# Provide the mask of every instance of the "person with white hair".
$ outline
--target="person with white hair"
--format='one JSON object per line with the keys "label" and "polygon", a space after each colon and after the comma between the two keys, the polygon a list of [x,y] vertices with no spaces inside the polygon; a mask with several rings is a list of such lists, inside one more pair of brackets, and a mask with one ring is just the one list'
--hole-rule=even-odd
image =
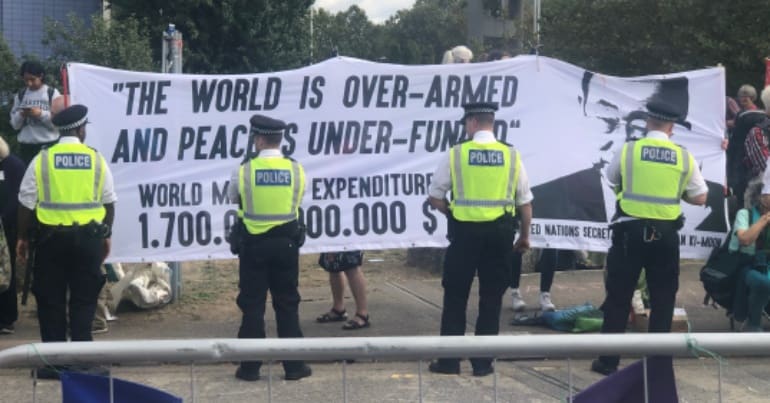
{"label": "person with white hair", "polygon": [[17,198],[22,178],[24,174],[25,164],[18,156],[11,154],[7,142],[0,137],[0,215],[5,236],[8,245],[11,264],[11,275],[8,289],[0,294],[0,335],[14,333],[14,324],[18,319],[18,314],[16,276],[16,255],[15,246],[17,238],[17,218],[18,202]]}
{"label": "person with white hair", "polygon": [[[765,171],[768,154],[767,139],[763,133],[763,129],[770,128],[770,118],[768,118],[770,103],[770,91],[766,87],[762,92],[760,97],[765,106],[765,110],[759,110],[754,104],[752,99],[756,99],[756,91],[750,85],[744,85],[737,93],[742,110],[735,119],[735,123],[727,149],[727,156],[728,162],[727,173],[728,185],[736,197],[738,206],[743,206],[746,187],[750,180]],[[750,109],[745,110],[747,104]]]}
{"label": "person with white hair", "polygon": [[467,46],[459,45],[445,52],[442,59],[442,64],[466,63],[470,63],[473,58],[473,53]]}

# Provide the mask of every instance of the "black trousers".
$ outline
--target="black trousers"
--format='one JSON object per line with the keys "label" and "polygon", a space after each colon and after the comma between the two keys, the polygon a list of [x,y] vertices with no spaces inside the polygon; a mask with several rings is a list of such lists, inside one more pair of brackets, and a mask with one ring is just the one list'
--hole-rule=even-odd
{"label": "black trousers", "polygon": [[[287,236],[245,235],[241,249],[239,263],[239,286],[240,292],[237,298],[237,303],[242,312],[242,321],[238,334],[239,338],[266,338],[264,317],[267,293],[270,290],[277,328],[279,338],[299,338],[304,337],[299,325],[298,310],[300,299],[298,288],[298,264],[299,250],[293,239]],[[298,371],[303,365],[303,361],[283,361],[284,371]],[[258,370],[262,361],[249,361],[241,364]]]}
{"label": "black trousers", "polygon": [[98,296],[106,280],[101,268],[103,251],[102,240],[86,235],[79,231],[54,232],[43,230],[36,251],[32,291],[36,299],[41,338],[43,342],[67,341],[67,329],[72,341],[92,341],[92,327]]}
{"label": "black trousers", "polygon": [[[601,308],[604,313],[602,333],[625,333],[632,297],[642,268],[645,269],[650,298],[650,309],[649,332],[670,332],[676,295],[679,281],[679,238],[677,230],[670,224],[657,225],[653,223],[648,225],[645,221],[637,220],[615,225],[613,229],[612,242],[607,258],[606,298]],[[619,356],[601,356],[601,360],[606,364],[616,366],[619,362]],[[655,228],[654,235],[650,226]]]}
{"label": "black trousers", "polygon": [[17,288],[16,277],[16,252],[17,226],[13,219],[7,222],[3,221],[3,227],[8,245],[11,262],[11,268],[12,274],[10,281],[9,288],[0,294],[0,327],[10,325],[18,320]]}
{"label": "black trousers", "polygon": [[[444,290],[441,324],[441,335],[464,335],[466,327],[466,311],[469,294],[474,277],[478,274],[479,282],[479,310],[475,328],[475,335],[497,335],[499,331],[499,321],[503,296],[511,280],[512,245],[515,233],[513,221],[501,219],[493,222],[477,223],[455,222],[451,240],[445,255],[442,283]],[[475,369],[491,365],[491,359],[470,359]],[[451,367],[459,366],[459,358],[439,360],[441,365]]]}

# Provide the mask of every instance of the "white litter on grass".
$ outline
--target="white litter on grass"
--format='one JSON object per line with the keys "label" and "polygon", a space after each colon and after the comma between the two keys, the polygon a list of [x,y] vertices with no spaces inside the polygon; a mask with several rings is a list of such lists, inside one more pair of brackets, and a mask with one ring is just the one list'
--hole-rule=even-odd
{"label": "white litter on grass", "polygon": [[376,258],[378,259],[367,259],[368,262],[384,262],[384,259]]}

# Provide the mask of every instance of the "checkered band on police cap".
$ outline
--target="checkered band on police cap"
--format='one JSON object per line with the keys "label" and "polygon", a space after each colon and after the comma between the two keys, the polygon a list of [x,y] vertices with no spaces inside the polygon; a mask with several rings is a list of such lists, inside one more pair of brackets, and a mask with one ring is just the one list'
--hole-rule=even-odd
{"label": "checkered band on police cap", "polygon": [[251,126],[250,133],[254,135],[260,134],[265,135],[284,134],[283,133],[287,126],[285,122],[262,115],[252,115],[250,122]]}
{"label": "checkered band on police cap", "polygon": [[476,114],[480,114],[489,113],[494,114],[498,109],[498,104],[494,102],[478,102],[476,103],[469,103],[462,105],[464,111],[463,120],[470,115]]}
{"label": "checkered band on police cap", "polygon": [[648,112],[649,117],[657,120],[669,122],[677,122],[680,118],[680,112],[671,104],[661,100],[651,100],[646,105]]}
{"label": "checkered band on police cap", "polygon": [[87,106],[77,104],[69,107],[56,114],[51,120],[53,125],[60,130],[70,130],[75,129],[89,122],[88,121],[87,116],[88,110]]}

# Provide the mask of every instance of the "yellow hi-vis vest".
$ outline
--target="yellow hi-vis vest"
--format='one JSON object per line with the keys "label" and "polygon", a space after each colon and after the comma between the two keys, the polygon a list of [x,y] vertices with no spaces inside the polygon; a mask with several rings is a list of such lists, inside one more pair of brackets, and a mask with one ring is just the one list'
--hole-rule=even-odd
{"label": "yellow hi-vis vest", "polygon": [[38,202],[36,208],[37,219],[41,224],[71,226],[75,224],[84,225],[92,221],[101,223],[106,213],[102,200],[106,163],[101,155],[86,145],[79,143],[68,143],[66,144],[57,144],[40,152],[36,160],[35,175],[38,191]]}
{"label": "yellow hi-vis vest", "polygon": [[519,176],[519,152],[501,142],[483,143],[469,141],[453,146],[450,152],[450,169],[453,199],[450,204],[453,217],[459,221],[470,222],[485,222],[492,221],[507,213],[515,217],[515,194]]}
{"label": "yellow hi-vis vest", "polygon": [[667,140],[644,138],[639,140],[626,143],[622,148],[621,159],[621,176],[622,180],[621,189],[617,196],[621,209],[627,214],[633,217],[663,220],[675,220],[681,213],[680,200],[694,169],[694,161],[688,152],[679,146]]}
{"label": "yellow hi-vis vest", "polygon": [[297,162],[287,158],[254,158],[240,166],[239,173],[239,192],[241,200],[241,207],[239,213],[247,230],[250,234],[262,234],[277,226],[297,219],[300,202],[304,193],[305,175],[302,166]]}

